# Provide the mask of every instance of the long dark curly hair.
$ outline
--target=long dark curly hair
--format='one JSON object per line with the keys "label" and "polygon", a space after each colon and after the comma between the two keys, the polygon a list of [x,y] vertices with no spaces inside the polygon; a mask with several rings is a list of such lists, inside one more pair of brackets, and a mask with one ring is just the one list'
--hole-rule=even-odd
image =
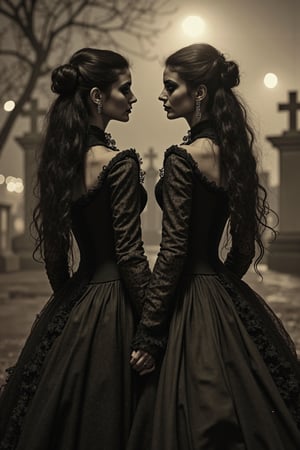
{"label": "long dark curly hair", "polygon": [[109,92],[110,87],[118,79],[119,73],[129,67],[128,61],[121,55],[112,51],[89,48],[83,48],[74,53],[67,64],[62,65],[53,70],[51,90],[58,95],[54,101],[47,115],[45,133],[42,146],[38,156],[39,161],[37,175],[37,181],[35,190],[38,201],[33,213],[33,226],[36,243],[34,254],[36,260],[42,259],[49,267],[59,248],[60,255],[68,258],[72,240],[71,229],[71,206],[74,183],[83,176],[84,157],[87,145],[87,131],[89,126],[90,114],[88,98],[91,88],[97,87],[104,92]]}
{"label": "long dark curly hair", "polygon": [[241,241],[246,240],[249,247],[249,239],[253,241],[253,249],[249,250],[255,255],[255,241],[258,247],[258,255],[254,262],[255,271],[264,254],[264,246],[262,240],[263,231],[268,227],[276,238],[276,231],[267,222],[267,217],[271,210],[267,201],[267,194],[265,189],[259,182],[256,158],[254,154],[254,132],[248,121],[247,110],[237,93],[233,91],[234,87],[238,86],[240,81],[239,68],[236,62],[225,59],[224,55],[211,45],[207,44],[192,44],[177,51],[167,58],[165,64],[177,73],[186,83],[190,89],[196,89],[203,83],[207,88],[208,99],[206,111],[214,122],[218,137],[220,149],[220,168],[222,178],[228,189],[230,218],[229,219],[231,236],[238,235]]}

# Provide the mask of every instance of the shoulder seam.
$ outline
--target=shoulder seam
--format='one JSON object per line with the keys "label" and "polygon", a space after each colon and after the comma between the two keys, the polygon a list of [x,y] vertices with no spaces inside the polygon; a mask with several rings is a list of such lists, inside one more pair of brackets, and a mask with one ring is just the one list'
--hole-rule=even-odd
{"label": "shoulder seam", "polygon": [[198,166],[196,162],[186,150],[177,146],[178,145],[172,145],[172,146],[168,148],[165,152],[164,159],[164,163],[168,157],[172,154],[175,154],[185,159],[189,164],[192,169],[196,169]]}
{"label": "shoulder seam", "polygon": [[[131,148],[118,152],[108,163],[108,164],[103,166],[97,178],[97,181],[94,186],[87,190],[87,192],[73,202],[73,207],[84,206],[89,203],[92,198],[97,194],[102,186],[104,181],[107,177],[111,168],[120,161],[124,160],[128,157],[136,161],[138,168],[141,173],[140,166],[141,160],[139,155],[135,149]],[[140,179],[141,181],[141,174]]]}

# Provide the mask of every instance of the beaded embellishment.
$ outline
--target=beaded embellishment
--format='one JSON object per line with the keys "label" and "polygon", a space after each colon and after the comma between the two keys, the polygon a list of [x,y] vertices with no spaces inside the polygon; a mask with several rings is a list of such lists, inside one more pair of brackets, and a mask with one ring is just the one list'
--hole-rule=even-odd
{"label": "beaded embellishment", "polygon": [[187,145],[191,143],[191,130],[188,130],[186,135],[184,135],[182,139],[182,143]]}
{"label": "beaded embellishment", "polygon": [[140,172],[139,177],[140,183],[144,184],[145,178],[146,173],[141,167],[143,163],[143,160],[139,153],[136,152],[136,154],[138,158],[140,166]]}
{"label": "beaded embellishment", "polygon": [[107,147],[108,147],[113,150],[117,150],[117,148],[116,141],[113,139],[111,134],[106,132],[104,133],[105,135],[105,140]]}

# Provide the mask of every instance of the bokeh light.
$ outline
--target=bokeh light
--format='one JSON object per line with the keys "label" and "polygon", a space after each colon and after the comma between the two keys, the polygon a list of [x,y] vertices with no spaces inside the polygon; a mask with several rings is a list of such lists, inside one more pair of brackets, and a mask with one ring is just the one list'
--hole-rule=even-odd
{"label": "bokeh light", "polygon": [[199,36],[204,33],[205,27],[205,23],[203,19],[201,17],[197,16],[187,16],[182,23],[182,27],[185,34],[191,37],[195,37]]}
{"label": "bokeh light", "polygon": [[24,188],[23,182],[17,181],[15,183],[15,192],[17,193],[21,193],[23,192]]}
{"label": "bokeh light", "polygon": [[7,183],[7,191],[10,192],[14,192],[15,190],[15,184],[12,180],[11,182]]}
{"label": "bokeh light", "polygon": [[8,112],[12,111],[15,107],[15,102],[13,100],[9,100],[4,103],[3,109],[7,112]]}
{"label": "bokeh light", "polygon": [[272,89],[276,87],[278,83],[278,77],[273,73],[267,73],[264,78],[264,84],[267,88]]}
{"label": "bokeh light", "polygon": [[[22,178],[18,178],[11,176],[7,176],[6,178],[2,175],[5,180],[6,186],[7,191],[12,193],[14,192],[19,194],[23,192],[24,190],[24,186]],[[0,180],[1,182],[1,177]]]}

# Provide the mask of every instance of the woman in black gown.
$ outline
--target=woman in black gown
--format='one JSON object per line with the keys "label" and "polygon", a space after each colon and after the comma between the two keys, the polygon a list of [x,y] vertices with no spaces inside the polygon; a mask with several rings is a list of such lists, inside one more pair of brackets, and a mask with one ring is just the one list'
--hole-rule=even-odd
{"label": "woman in black gown", "polygon": [[[104,131],[110,120],[128,122],[132,105],[136,100],[131,90],[131,77],[127,61],[121,55],[110,51],[87,48],[76,51],[68,63],[55,69],[52,74],[52,90],[58,95],[49,112],[47,128],[38,171],[39,200],[33,216],[37,231],[37,248],[41,253],[54,294],[35,322],[28,339],[2,393],[0,409],[0,449],[35,450],[124,450],[129,437],[136,401],[137,388],[129,362],[130,348],[136,321],[141,312],[144,293],[150,274],[141,239],[140,214],[146,202],[146,192],[142,186],[139,155],[132,149],[118,152],[109,136]],[[74,274],[70,274],[68,258],[71,247],[71,231],[75,236],[80,252],[80,266]],[[145,363],[152,363],[150,355]]]}
{"label": "woman in black gown", "polygon": [[[294,345],[278,319],[259,295],[241,280],[255,256],[255,242],[262,256],[263,248],[261,237],[268,211],[264,189],[259,185],[253,149],[253,133],[247,122],[246,113],[233,88],[239,84],[239,71],[236,63],[228,60],[212,46],[205,44],[194,44],[178,51],[167,58],[164,74],[164,88],[160,96],[169,119],[185,117],[191,129],[183,144],[170,147],[165,153],[162,176],[156,187],[156,197],[163,211],[161,248],[146,292],[143,313],[132,347],[136,351],[147,351],[158,360],[163,356],[154,415],[152,450],[295,450],[300,448],[300,371]],[[219,259],[219,244],[228,218],[231,237],[231,248],[224,263]],[[134,351],[131,363],[137,371],[141,371],[140,359]]]}

